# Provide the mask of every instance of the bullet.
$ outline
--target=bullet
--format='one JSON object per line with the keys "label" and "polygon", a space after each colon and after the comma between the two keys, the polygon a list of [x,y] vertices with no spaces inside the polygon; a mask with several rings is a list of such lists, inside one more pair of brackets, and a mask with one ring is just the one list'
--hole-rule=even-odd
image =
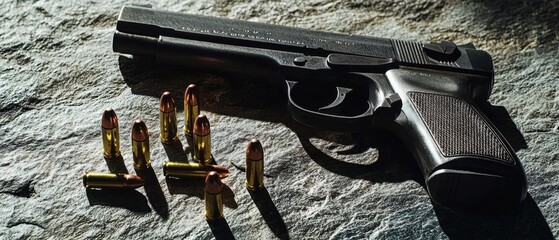
{"label": "bullet", "polygon": [[160,139],[162,143],[168,144],[178,140],[177,120],[175,106],[175,102],[170,92],[164,92],[160,99]]}
{"label": "bullet", "polygon": [[198,101],[199,93],[198,89],[195,84],[190,84],[187,88],[184,95],[184,109],[185,107],[184,114],[185,120],[184,132],[187,138],[193,139],[193,133],[194,123],[200,112],[199,110]]}
{"label": "bullet", "polygon": [[132,147],[134,164],[134,168],[141,170],[146,169],[151,167],[150,154],[149,141],[149,137],[146,125],[143,121],[138,119],[133,125],[132,130]]}
{"label": "bullet", "polygon": [[120,148],[119,139],[118,120],[116,114],[112,108],[106,108],[102,116],[101,124],[102,130],[103,150],[103,154],[105,158],[115,158],[121,155]]}
{"label": "bullet", "polygon": [[91,172],[83,174],[83,181],[84,187],[89,188],[136,188],[140,187],[144,185],[144,181],[140,177],[136,175],[125,174],[119,173],[116,174],[112,173],[103,173]]}
{"label": "bullet", "polygon": [[211,147],[210,126],[209,121],[205,115],[199,115],[196,119],[194,123],[193,134],[193,143],[194,145],[193,150],[194,156],[193,158],[194,162],[203,163],[209,163],[211,160]]}
{"label": "bullet", "polygon": [[212,171],[207,174],[205,181],[205,202],[206,220],[210,221],[221,218],[223,218],[223,199],[222,195],[223,187],[219,174],[216,171]]}
{"label": "bullet", "polygon": [[209,172],[213,171],[217,172],[220,178],[226,178],[229,174],[229,170],[223,166],[206,164],[194,163],[170,162],[166,162],[163,167],[163,171],[165,176],[188,177],[193,177],[204,178]]}
{"label": "bullet", "polygon": [[256,139],[252,139],[249,143],[246,150],[246,185],[245,183],[247,189],[253,191],[264,188],[264,162],[263,160],[264,156],[262,146],[260,142]]}

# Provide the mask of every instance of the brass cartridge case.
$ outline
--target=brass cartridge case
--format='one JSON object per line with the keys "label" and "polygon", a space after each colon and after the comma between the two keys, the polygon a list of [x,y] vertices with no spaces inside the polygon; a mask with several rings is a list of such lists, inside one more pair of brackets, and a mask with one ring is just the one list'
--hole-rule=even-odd
{"label": "brass cartridge case", "polygon": [[175,106],[175,101],[170,92],[164,92],[160,99],[160,139],[162,143],[168,144],[178,140],[177,120]]}
{"label": "brass cartridge case", "polygon": [[212,157],[211,154],[211,141],[210,126],[209,121],[205,115],[199,115],[195,121],[193,132],[193,151],[194,155],[193,158],[194,162],[201,163],[209,163]]}
{"label": "brass cartridge case", "polygon": [[195,163],[170,162],[165,162],[163,167],[163,171],[165,176],[188,177],[202,178],[206,177],[209,172],[213,171],[217,172],[221,179],[229,176],[229,172],[227,168],[219,165],[215,165]]}
{"label": "brass cartridge case", "polygon": [[135,175],[125,174],[117,173],[119,174],[107,173],[101,173],[91,172],[89,173],[85,173],[83,177],[83,181],[84,187],[89,188],[136,188],[140,187],[144,185],[144,181],[140,177]]}
{"label": "brass cartridge case", "polygon": [[223,218],[223,196],[222,198],[223,186],[219,174],[213,171],[206,176],[205,183],[205,196],[204,194],[205,202],[205,212],[206,220],[211,221],[216,219]]}
{"label": "brass cartridge case", "polygon": [[249,143],[247,147],[246,154],[246,182],[245,184],[247,189],[253,191],[261,189],[264,187],[264,156],[262,146],[260,142],[256,139],[252,139]]}
{"label": "brass cartridge case", "polygon": [[132,128],[132,146],[134,165],[133,163],[135,169],[141,169],[139,170],[150,168],[151,166],[150,154],[149,139],[147,128],[146,124],[141,120],[136,120]]}
{"label": "brass cartridge case", "polygon": [[199,93],[198,89],[195,84],[190,84],[187,88],[185,92],[184,99],[184,132],[187,138],[193,139],[193,133],[194,123],[196,119],[200,113],[198,102]]}
{"label": "brass cartridge case", "polygon": [[120,148],[119,137],[118,120],[116,114],[112,108],[107,108],[104,112],[102,116],[101,126],[102,130],[103,154],[105,158],[115,158],[120,156],[121,154]]}

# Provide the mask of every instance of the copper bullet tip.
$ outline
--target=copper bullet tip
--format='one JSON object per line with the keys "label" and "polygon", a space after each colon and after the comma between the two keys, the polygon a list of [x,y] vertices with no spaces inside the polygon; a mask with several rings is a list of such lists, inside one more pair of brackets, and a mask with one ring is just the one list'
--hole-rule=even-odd
{"label": "copper bullet tip", "polygon": [[259,140],[255,139],[252,139],[249,143],[246,150],[246,158],[253,161],[259,161],[263,159],[263,151],[262,146]]}
{"label": "copper bullet tip", "polygon": [[136,175],[131,175],[127,174],[125,175],[124,175],[126,180],[125,182],[125,186],[127,187],[136,188],[140,187],[144,185],[144,180],[140,177]]}
{"label": "copper bullet tip", "polygon": [[164,92],[161,97],[160,100],[160,111],[166,113],[174,112],[175,110],[175,102],[173,97],[171,93],[169,92]]}
{"label": "copper bullet tip", "polygon": [[143,121],[139,119],[135,121],[132,128],[132,139],[136,141],[141,142],[147,140],[148,140],[149,136],[148,135],[147,127]]}
{"label": "copper bullet tip", "polygon": [[198,99],[199,93],[198,89],[195,84],[190,84],[187,88],[185,92],[184,99],[184,104],[186,105],[193,106],[198,105]]}
{"label": "copper bullet tip", "polygon": [[219,165],[212,165],[213,169],[213,171],[217,172],[220,176],[221,178],[225,178],[229,176],[230,173],[228,169],[223,166]]}
{"label": "copper bullet tip", "polygon": [[118,120],[115,111],[111,108],[106,108],[102,116],[102,120],[101,124],[103,128],[108,129],[112,129],[118,126]]}
{"label": "copper bullet tip", "polygon": [[220,176],[217,172],[213,171],[212,171],[207,174],[205,181],[205,190],[207,193],[214,194],[218,194],[222,192],[223,188]]}
{"label": "copper bullet tip", "polygon": [[194,134],[198,135],[199,136],[205,136],[209,134],[210,134],[210,126],[209,121],[205,115],[199,115],[196,119],[195,121],[193,130]]}

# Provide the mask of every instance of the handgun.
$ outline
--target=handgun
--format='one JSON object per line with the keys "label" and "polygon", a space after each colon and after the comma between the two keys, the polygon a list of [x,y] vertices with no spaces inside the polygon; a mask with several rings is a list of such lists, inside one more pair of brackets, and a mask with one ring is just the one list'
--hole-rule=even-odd
{"label": "handgun", "polygon": [[480,109],[481,104],[487,103],[494,83],[494,73],[492,59],[488,53],[476,49],[473,44],[457,45],[449,40],[429,43],[325,32],[253,22],[156,10],[142,6],[124,6],[119,15],[113,39],[113,52],[153,58],[156,64],[172,65],[260,80],[268,84],[286,89],[287,107],[290,114],[297,122],[320,129],[352,133],[367,132],[374,128],[386,129],[396,136],[413,156],[423,177],[425,187],[433,204],[450,208],[471,208],[501,206],[518,206],[526,197],[527,186],[525,172],[514,150],[500,132]]}

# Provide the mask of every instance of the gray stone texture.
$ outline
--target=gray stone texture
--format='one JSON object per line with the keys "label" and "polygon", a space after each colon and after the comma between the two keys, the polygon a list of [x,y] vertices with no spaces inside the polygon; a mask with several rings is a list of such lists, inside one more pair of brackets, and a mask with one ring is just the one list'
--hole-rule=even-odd
{"label": "gray stone texture", "polygon": [[[488,212],[463,212],[434,208],[425,190],[416,180],[417,168],[411,157],[391,137],[379,134],[371,137],[371,146],[356,151],[349,135],[306,128],[290,120],[277,92],[247,81],[240,81],[242,87],[230,85],[231,79],[205,72],[185,71],[153,66],[112,52],[112,38],[118,13],[125,1],[1,1],[0,24],[0,239],[211,239],[216,234],[226,234],[228,228],[237,239],[271,239],[285,237],[296,239],[501,239],[542,239],[559,237],[559,32],[559,3],[553,0],[467,1],[379,1],[375,0],[297,1],[246,0],[162,1],[154,2],[154,8],[158,9],[239,19],[328,31],[420,41],[452,40],[458,43],[471,43],[493,55],[496,71],[494,88],[490,101],[493,105],[505,107],[512,119],[505,131],[525,168],[529,185],[526,203],[517,214],[498,215]],[[227,167],[232,174],[223,181],[228,186],[225,195],[225,222],[209,225],[204,218],[203,191],[199,182],[167,182],[162,173],[162,164],[170,158],[185,158],[181,152],[187,145],[184,136],[179,136],[183,145],[165,149],[158,139],[159,130],[158,101],[161,93],[169,89],[174,95],[178,104],[179,127],[183,126],[182,94],[188,83],[196,83],[201,87],[202,111],[211,119],[213,152],[217,162]],[[133,120],[140,118],[146,122],[150,133],[153,171],[144,173],[150,185],[133,191],[86,191],[81,182],[83,171],[110,171],[102,155],[100,117],[106,107],[114,108],[119,118],[122,154],[126,168],[133,174],[130,133]],[[244,150],[251,137],[258,137],[264,145],[267,192],[251,196],[244,187]],[[495,114],[497,120],[506,119],[507,113]]]}

